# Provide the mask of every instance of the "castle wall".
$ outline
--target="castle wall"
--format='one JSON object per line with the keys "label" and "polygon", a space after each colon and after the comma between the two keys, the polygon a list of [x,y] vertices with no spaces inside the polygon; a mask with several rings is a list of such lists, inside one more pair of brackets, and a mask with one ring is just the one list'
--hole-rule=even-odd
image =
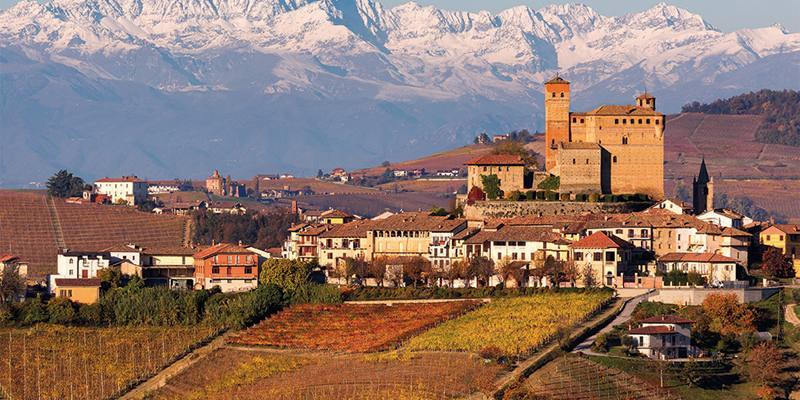
{"label": "castle wall", "polygon": [[648,202],[603,203],[575,202],[523,201],[478,201],[471,205],[464,205],[465,217],[471,221],[482,221],[487,219],[504,218],[532,215],[538,216],[557,215],[575,215],[605,213],[627,213],[641,211],[653,204]]}
{"label": "castle wall", "polygon": [[601,149],[597,147],[593,149],[570,149],[562,148],[558,150],[557,158],[558,160],[557,174],[560,178],[560,187],[559,191],[563,192],[580,193],[601,193]]}

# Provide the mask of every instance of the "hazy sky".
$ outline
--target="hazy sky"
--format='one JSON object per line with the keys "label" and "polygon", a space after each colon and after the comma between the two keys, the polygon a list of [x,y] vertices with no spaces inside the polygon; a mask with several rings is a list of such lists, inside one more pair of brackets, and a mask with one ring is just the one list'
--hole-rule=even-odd
{"label": "hazy sky", "polygon": [[[711,24],[724,31],[730,31],[742,28],[762,27],[779,23],[793,32],[800,32],[800,0],[672,0],[667,3],[679,6],[701,15]],[[545,5],[556,3],[573,3],[577,2],[589,5],[602,14],[607,15],[621,15],[632,12],[640,11],[660,2],[660,0],[586,0],[580,1],[542,0],[415,0],[421,4],[431,4],[445,9],[474,11],[487,10],[494,12],[517,5],[527,5],[538,9]],[[378,0],[388,7],[407,2],[408,0]],[[7,8],[19,0],[0,0],[0,8]]]}

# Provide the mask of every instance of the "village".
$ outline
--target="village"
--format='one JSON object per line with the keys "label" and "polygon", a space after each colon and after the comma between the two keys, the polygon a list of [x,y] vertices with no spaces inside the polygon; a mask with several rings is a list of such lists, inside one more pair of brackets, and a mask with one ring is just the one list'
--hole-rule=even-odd
{"label": "village", "polygon": [[[643,92],[632,105],[602,105],[588,112],[570,111],[570,83],[558,76],[545,83],[544,161],[541,166],[524,145],[508,135],[476,137],[476,142],[496,150],[464,161],[461,167],[436,170],[392,168],[388,161],[379,177],[368,178],[338,167],[307,181],[331,185],[341,193],[363,189],[354,182],[383,179],[387,182],[457,179],[465,183],[455,194],[450,208],[387,211],[368,216],[332,207],[318,209],[302,203],[316,194],[310,186],[269,185],[270,181],[296,179],[289,175],[259,175],[250,180],[235,180],[215,170],[204,182],[150,181],[134,176],[98,179],[92,184],[61,190],[71,178],[63,171],[53,178],[62,192],[45,197],[43,216],[57,225],[54,242],[45,252],[34,243],[0,248],[0,266],[6,278],[15,273],[26,283],[8,301],[71,301],[80,312],[84,305],[105,304],[111,275],[118,282],[133,280],[144,286],[179,292],[253,293],[288,277],[270,275],[278,266],[302,265],[312,282],[341,291],[359,290],[365,293],[428,288],[460,293],[468,290],[575,291],[579,297],[607,293],[621,302],[614,315],[601,302],[610,316],[627,312],[626,328],[611,339],[611,320],[593,325],[591,335],[575,336],[577,348],[594,355],[626,349],[623,356],[665,360],[710,360],[717,349],[700,342],[693,333],[695,321],[678,312],[692,306],[692,311],[724,298],[734,308],[763,303],[794,284],[800,270],[800,225],[758,219],[728,208],[715,208],[714,166],[702,160],[692,183],[690,201],[664,196],[664,133],[667,117],[656,110],[656,97]],[[111,244],[106,240],[85,241],[85,248],[68,246],[85,232],[67,227],[59,210],[121,210],[131,215],[176,222],[175,240],[153,240],[150,232]],[[288,221],[278,246],[262,247],[244,240],[197,242],[191,234],[199,229],[226,229],[221,226],[197,226],[209,217],[254,219],[259,215],[271,217],[277,209]],[[632,320],[632,310],[639,304],[659,304],[658,313]],[[751,329],[762,340],[772,339],[770,332]]]}

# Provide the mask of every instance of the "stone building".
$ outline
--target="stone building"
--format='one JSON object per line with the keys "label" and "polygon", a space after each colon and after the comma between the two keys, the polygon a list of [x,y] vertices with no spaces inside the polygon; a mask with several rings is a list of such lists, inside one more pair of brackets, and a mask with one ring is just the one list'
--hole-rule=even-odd
{"label": "stone building", "polygon": [[225,179],[220,174],[218,170],[214,170],[212,175],[206,179],[206,188],[208,192],[220,196],[224,196],[225,183]]}
{"label": "stone building", "polygon": [[525,163],[518,155],[499,154],[501,155],[493,154],[479,157],[467,162],[468,174],[467,193],[474,187],[483,189],[482,176],[496,175],[500,181],[500,189],[506,194],[516,190],[525,190]]}
{"label": "stone building", "polygon": [[714,185],[713,180],[708,173],[704,158],[702,158],[700,169],[698,176],[693,179],[693,207],[695,214],[700,214],[713,209],[714,195]]}
{"label": "stone building", "polygon": [[[635,105],[604,105],[587,112],[570,112],[570,86],[569,82],[558,76],[545,83],[546,171],[560,176],[562,183],[575,184],[583,191],[599,187],[603,193],[628,194],[643,193],[657,199],[664,198],[663,178],[665,116],[655,110],[655,98],[648,93],[637,96]],[[590,159],[601,162],[599,178],[593,167],[589,176],[580,175],[590,171],[577,170],[577,161],[583,157],[585,166],[588,151],[595,153]],[[573,143],[595,144],[595,147],[569,145]]]}

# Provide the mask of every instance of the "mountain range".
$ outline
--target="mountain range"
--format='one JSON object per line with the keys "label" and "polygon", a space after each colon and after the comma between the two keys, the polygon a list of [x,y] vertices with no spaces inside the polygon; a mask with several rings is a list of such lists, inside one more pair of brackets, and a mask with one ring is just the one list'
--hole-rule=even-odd
{"label": "mountain range", "polygon": [[409,3],[386,9],[374,0],[55,0],[46,3],[24,0],[0,13],[0,186],[21,186],[40,181],[62,167],[90,179],[108,175],[133,174],[150,178],[200,177],[215,168],[235,176],[282,172],[308,174],[338,166],[349,168],[411,158],[469,142],[480,131],[498,132],[516,129],[542,130],[542,82],[557,73],[572,82],[574,110],[589,109],[603,103],[628,103],[645,88],[657,95],[659,111],[676,112],[688,101],[707,101],[761,88],[800,88],[800,35],[777,26],[723,33],[697,14],[663,3],[646,10],[622,16],[604,16],[585,5],[555,5],[536,10],[522,5],[498,13],[450,11]]}

